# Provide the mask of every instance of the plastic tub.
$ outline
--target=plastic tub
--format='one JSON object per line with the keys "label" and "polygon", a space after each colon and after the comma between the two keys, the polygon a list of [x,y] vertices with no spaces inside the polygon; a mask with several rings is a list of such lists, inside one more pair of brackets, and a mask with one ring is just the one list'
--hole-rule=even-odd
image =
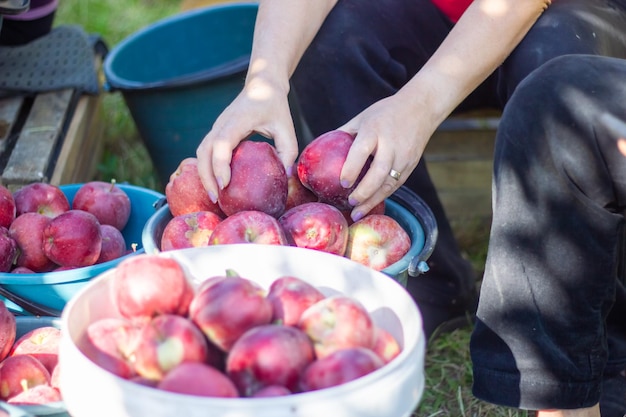
{"label": "plastic tub", "polygon": [[[115,266],[124,258],[132,255],[132,253],[121,258],[92,266],[57,272],[25,274],[0,273],[0,284],[4,289],[17,296],[40,305],[47,309],[58,310],[46,315],[59,315],[66,303],[73,295],[93,278],[99,274]],[[133,250],[133,245],[137,245],[136,252],[143,252],[141,237],[146,221],[156,212],[156,205],[164,198],[163,194],[146,188],[124,184],[116,184],[129,195],[131,203],[131,214],[129,220],[122,233],[127,243],[129,250]],[[19,305],[18,301],[14,302],[6,301],[7,307],[18,314],[39,314]],[[82,184],[60,185],[61,189],[68,198],[71,204],[73,197]],[[3,299],[10,298],[9,294]]]}
{"label": "plastic tub", "polygon": [[[251,49],[254,26],[258,5],[254,3],[230,3],[187,11],[159,21],[131,35],[112,48],[104,61],[105,89],[109,91],[120,91],[161,180],[165,184],[184,157],[195,156],[195,150],[204,136],[208,133],[217,117],[242,89]],[[300,118],[293,113],[297,131],[303,130],[298,123]]]}
{"label": "plastic tub", "polygon": [[254,280],[267,289],[274,279],[283,275],[297,276],[315,285],[326,294],[344,293],[356,298],[370,311],[375,322],[390,331],[401,343],[402,352],[385,366],[363,377],[333,388],[273,398],[206,398],[165,392],[134,383],[116,376],[95,365],[79,349],[87,325],[100,318],[116,316],[117,312],[111,297],[111,286],[114,270],[108,271],[93,281],[68,303],[62,317],[63,334],[60,351],[61,388],[68,411],[74,417],[169,417],[179,415],[187,417],[302,417],[336,416],[349,417],[409,417],[418,405],[424,389],[424,369],[425,341],[420,313],[409,294],[397,281],[382,273],[342,257],[323,252],[288,246],[241,244],[231,244],[162,252],[159,256],[171,257],[182,262],[194,278],[196,284],[210,276],[223,275],[226,269],[235,269],[241,276]]}
{"label": "plastic tub", "polygon": [[[411,238],[412,245],[408,252],[401,260],[386,268],[382,272],[392,277],[406,287],[408,276],[416,276],[428,270],[427,261],[433,250],[437,239],[438,231],[432,210],[417,195],[405,187],[401,187],[386,202],[386,214],[394,218],[407,232]],[[168,205],[164,205],[147,221],[142,234],[143,247],[147,253],[160,252],[160,243],[164,228],[173,217]]]}

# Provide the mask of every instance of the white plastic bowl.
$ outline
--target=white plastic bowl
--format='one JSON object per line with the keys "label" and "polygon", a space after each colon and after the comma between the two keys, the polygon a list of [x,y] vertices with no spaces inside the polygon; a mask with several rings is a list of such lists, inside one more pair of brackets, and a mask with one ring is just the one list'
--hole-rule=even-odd
{"label": "white plastic bowl", "polygon": [[267,288],[272,281],[282,275],[291,274],[304,279],[317,286],[327,295],[340,292],[356,297],[371,313],[375,321],[396,336],[403,347],[401,354],[382,368],[356,380],[333,388],[281,397],[265,398],[206,398],[171,393],[139,385],[120,378],[100,368],[84,356],[78,348],[88,324],[100,318],[118,315],[111,301],[110,288],[114,270],[109,270],[91,282],[70,301],[64,310],[62,318],[63,337],[60,350],[61,376],[61,389],[67,409],[72,417],[169,417],[178,415],[188,417],[318,417],[323,416],[346,417],[409,417],[418,405],[424,388],[424,366],[425,344],[420,313],[409,294],[398,282],[386,275],[336,255],[293,247],[268,245],[234,244],[181,250],[162,253],[158,256],[173,257],[185,265],[198,282],[211,276],[224,274],[227,268],[235,269],[241,276],[252,279]]}

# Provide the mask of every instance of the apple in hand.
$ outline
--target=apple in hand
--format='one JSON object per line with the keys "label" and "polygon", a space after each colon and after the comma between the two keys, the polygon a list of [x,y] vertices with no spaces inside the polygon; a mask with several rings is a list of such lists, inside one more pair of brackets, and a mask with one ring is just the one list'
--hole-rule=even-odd
{"label": "apple in hand", "polygon": [[79,267],[94,265],[99,258],[102,246],[102,236],[100,224],[94,215],[82,210],[72,209],[60,214],[49,221],[43,232],[43,251],[48,258],[60,266]]}
{"label": "apple in hand", "polygon": [[0,302],[0,362],[9,355],[16,338],[16,321],[15,317],[8,309],[4,303]]}
{"label": "apple in hand", "polygon": [[87,326],[85,339],[80,345],[81,352],[93,362],[104,369],[122,378],[129,379],[137,375],[131,360],[137,341],[137,337],[139,333],[140,326],[127,319],[118,317],[104,318],[98,319]]}
{"label": "apple in hand", "polygon": [[209,365],[197,362],[184,362],[172,369],[157,386],[158,389],[183,394],[207,397],[216,397],[231,398],[240,396],[234,384],[224,373]]}
{"label": "apple in hand", "polygon": [[0,273],[9,272],[13,267],[17,259],[18,253],[19,255],[17,242],[10,236],[9,229],[3,226],[0,226]]}
{"label": "apple in hand", "polygon": [[60,390],[47,384],[41,384],[27,389],[24,391],[15,395],[7,400],[8,404],[19,405],[42,405],[54,402],[62,401],[62,398]]}
{"label": "apple in hand", "polygon": [[288,193],[288,180],[284,166],[279,157],[275,147],[266,142],[247,140],[243,140],[233,151],[230,165],[231,171],[231,178],[227,186],[218,191],[218,203],[223,212],[228,216],[243,211],[260,211],[276,218],[284,212]]}
{"label": "apple in hand", "polygon": [[287,245],[287,240],[284,230],[276,218],[262,211],[250,210],[237,212],[223,219],[220,223],[216,225],[210,239],[210,245],[244,243],[250,243],[274,245]]}
{"label": "apple in hand", "polygon": [[197,162],[197,158],[190,157],[182,160],[175,171],[171,174],[168,182],[165,187],[165,194],[171,214],[175,217],[184,214],[203,211],[210,211],[221,217],[225,216],[218,204],[211,201],[208,194],[201,181],[198,171]]}
{"label": "apple in hand", "polygon": [[116,185],[115,181],[108,182],[100,181],[90,181],[82,185],[77,191],[72,201],[72,208],[86,211],[94,215],[98,220],[100,224],[106,224],[111,225],[121,231],[126,225],[130,217],[131,211],[131,202],[129,197],[125,191]]}
{"label": "apple in hand", "polygon": [[242,395],[248,397],[253,395],[262,388],[274,385],[284,386],[292,392],[297,390],[301,373],[315,358],[313,347],[311,341],[305,333],[295,327],[276,324],[267,324],[250,329],[240,336],[229,351],[226,361],[226,370],[227,374],[235,384]]}
{"label": "apple in hand", "polygon": [[210,238],[216,226],[222,221],[222,217],[210,211],[199,211],[179,215],[174,217],[168,221],[163,231],[160,244],[161,251],[166,251],[187,248],[208,246]]}
{"label": "apple in hand", "polygon": [[385,215],[374,214],[366,216],[349,226],[349,233],[347,249],[346,248],[345,257],[379,271],[393,264],[401,259],[410,250],[411,244],[410,237],[406,231],[396,220],[389,216]]}
{"label": "apple in hand", "polygon": [[0,184],[0,226],[7,228],[9,228],[10,225],[16,217],[16,207],[14,198],[12,192],[6,187]]}
{"label": "apple in hand", "polygon": [[52,326],[42,326],[31,330],[25,333],[15,341],[9,356],[23,355],[27,354],[39,360],[46,368],[51,375],[58,362],[59,344],[61,337],[61,332],[59,328]]}
{"label": "apple in hand", "polygon": [[70,209],[70,203],[66,196],[58,186],[42,182],[38,182],[25,185],[13,193],[13,197],[16,205],[16,217],[27,212],[35,212],[50,217],[54,217]]}
{"label": "apple in hand", "polygon": [[310,190],[303,185],[300,180],[297,173],[288,177],[288,190],[285,211],[290,209],[301,204],[318,201],[318,197]]}
{"label": "apple in hand", "polygon": [[340,130],[333,130],[318,136],[303,149],[299,157],[297,165],[297,172],[301,183],[318,197],[320,201],[328,203],[343,211],[352,208],[348,201],[348,197],[369,168],[372,158],[368,159],[355,183],[351,187],[345,188],[340,183],[340,174],[354,139],[352,135]]}
{"label": "apple in hand", "polygon": [[303,391],[311,391],[340,385],[368,374],[380,368],[384,365],[383,361],[371,349],[360,347],[355,347],[338,350],[323,358],[318,359],[309,365],[305,370],[302,376],[300,386]]}
{"label": "apple in hand", "polygon": [[330,204],[319,202],[312,202],[299,205],[286,211],[278,220],[283,228],[289,245],[310,249],[317,250],[343,256],[347,247],[348,235],[348,223],[340,210]]}
{"label": "apple in hand", "polygon": [[291,276],[281,276],[272,282],[268,290],[267,299],[271,302],[273,309],[273,314],[272,321],[290,326],[297,326],[301,315],[308,307],[325,298],[325,295],[316,287],[309,283],[297,277]]}
{"label": "apple in hand", "polygon": [[125,239],[121,231],[114,226],[107,224],[102,224],[100,225],[102,240],[100,254],[96,262],[97,264],[107,262],[121,257],[127,254],[127,247]]}
{"label": "apple in hand", "polygon": [[150,380],[161,380],[172,369],[183,362],[204,362],[208,360],[208,348],[205,336],[195,324],[185,317],[172,314],[162,314],[153,318],[142,326],[137,337],[137,343],[134,353],[134,367],[139,375]]}
{"label": "apple in hand", "polygon": [[46,272],[51,270],[56,266],[54,262],[48,258],[43,249],[44,230],[50,221],[50,217],[34,212],[29,212],[20,215],[16,218],[9,228],[9,234],[17,243],[19,250],[19,254],[16,261],[16,267],[24,267],[34,272]]}
{"label": "apple in hand", "polygon": [[194,290],[187,278],[187,272],[180,263],[173,259],[153,254],[143,253],[123,260],[115,269],[112,282],[113,299],[121,315],[130,319],[145,320],[160,314],[171,314],[186,315],[191,301],[194,296]]}
{"label": "apple in hand", "polygon": [[50,381],[50,374],[42,363],[30,355],[19,355],[15,356],[10,356],[4,359],[0,364],[0,399],[5,401],[14,396],[28,389],[38,385],[49,385]]}
{"label": "apple in hand", "polygon": [[266,298],[266,291],[259,285],[253,281],[239,276],[228,276],[224,279],[214,279],[214,282],[196,293],[189,308],[189,317],[203,332],[210,341],[224,352],[228,352],[239,337],[252,327],[270,323],[273,314],[271,302]]}
{"label": "apple in hand", "polygon": [[302,313],[298,325],[313,341],[316,355],[318,359],[327,356],[336,350],[354,347],[362,347],[371,348],[373,344],[374,324],[370,314],[360,302],[354,298],[344,295],[333,295],[325,298],[312,305]]}

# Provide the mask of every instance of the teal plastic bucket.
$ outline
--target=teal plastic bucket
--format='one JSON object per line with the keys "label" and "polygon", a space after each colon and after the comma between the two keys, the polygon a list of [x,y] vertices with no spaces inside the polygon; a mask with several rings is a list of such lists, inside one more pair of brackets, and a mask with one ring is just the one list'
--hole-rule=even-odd
{"label": "teal plastic bucket", "polygon": [[196,148],[211,128],[216,118],[242,89],[246,71],[248,66],[256,15],[258,7],[257,3],[228,3],[181,13],[153,24],[133,34],[111,49],[104,62],[105,86],[108,91],[120,91],[142,138],[162,183],[166,184],[169,177],[184,158],[195,155]]}

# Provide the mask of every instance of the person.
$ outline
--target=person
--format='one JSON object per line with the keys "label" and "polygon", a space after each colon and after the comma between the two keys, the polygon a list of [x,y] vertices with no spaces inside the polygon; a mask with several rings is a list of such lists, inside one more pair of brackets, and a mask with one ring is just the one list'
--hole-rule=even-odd
{"label": "person", "polygon": [[342,179],[347,186],[353,184],[369,154],[374,154],[373,165],[351,195],[354,206],[352,217],[357,219],[404,184],[417,193],[433,211],[439,230],[438,241],[428,262],[430,271],[408,281],[408,288],[422,311],[425,333],[429,338],[439,329],[452,329],[474,311],[476,303],[476,280],[469,262],[462,255],[421,155],[432,133],[451,113],[486,107],[503,108],[517,85],[528,73],[551,58],[570,53],[584,53],[613,56],[626,56],[626,0],[620,0],[515,0],[317,0],[313,2],[260,0],[249,68],[243,90],[218,118],[197,149],[200,174],[209,195],[215,201],[218,188],[227,185],[230,177],[229,164],[232,148],[253,132],[272,138],[289,173],[299,150],[287,96],[294,95],[309,129],[316,136],[333,129],[343,129],[356,136],[343,170]]}
{"label": "person", "polygon": [[494,160],[493,218],[485,273],[480,294],[476,322],[469,344],[474,371],[473,393],[479,398],[509,406],[541,411],[538,416],[582,416],[623,417],[626,413],[626,275],[625,271],[626,137],[626,59],[573,54],[552,59],[527,76],[515,90],[503,112],[497,133]]}

